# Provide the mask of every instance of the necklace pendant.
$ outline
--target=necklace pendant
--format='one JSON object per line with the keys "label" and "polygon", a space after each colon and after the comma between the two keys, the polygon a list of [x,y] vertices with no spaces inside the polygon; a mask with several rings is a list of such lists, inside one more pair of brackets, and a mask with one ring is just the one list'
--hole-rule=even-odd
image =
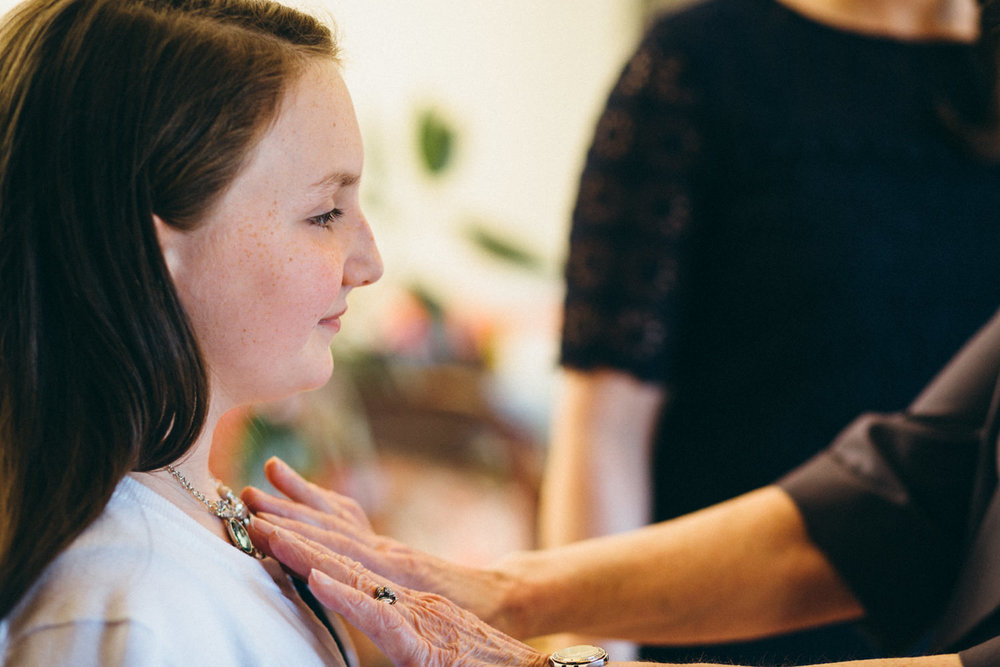
{"label": "necklace pendant", "polygon": [[243,552],[249,555],[255,555],[256,550],[244,525],[237,518],[229,518],[225,520],[227,532],[232,543]]}
{"label": "necklace pendant", "polygon": [[197,500],[203,504],[207,509],[224,522],[229,538],[233,545],[246,554],[258,559],[262,559],[264,554],[255,548],[246,527],[249,523],[249,514],[246,506],[228,487],[214,479],[221,499],[213,503],[202,493],[196,490],[186,478],[174,467],[167,465],[166,469],[178,482],[185,489]]}

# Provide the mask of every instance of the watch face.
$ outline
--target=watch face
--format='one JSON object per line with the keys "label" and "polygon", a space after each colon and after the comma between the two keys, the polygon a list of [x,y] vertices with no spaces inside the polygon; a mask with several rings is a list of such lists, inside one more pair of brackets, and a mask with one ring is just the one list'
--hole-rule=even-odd
{"label": "watch face", "polygon": [[604,650],[598,647],[590,645],[578,645],[556,651],[550,658],[550,662],[559,667],[581,667],[588,666],[598,667],[606,664],[608,656]]}

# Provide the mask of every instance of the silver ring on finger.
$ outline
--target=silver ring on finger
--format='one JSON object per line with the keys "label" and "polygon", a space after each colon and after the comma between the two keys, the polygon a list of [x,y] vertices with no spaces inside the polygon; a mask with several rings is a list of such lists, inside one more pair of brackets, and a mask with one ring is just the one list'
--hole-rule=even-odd
{"label": "silver ring on finger", "polygon": [[396,603],[397,599],[396,593],[389,586],[378,586],[375,590],[373,596],[376,600],[392,605]]}

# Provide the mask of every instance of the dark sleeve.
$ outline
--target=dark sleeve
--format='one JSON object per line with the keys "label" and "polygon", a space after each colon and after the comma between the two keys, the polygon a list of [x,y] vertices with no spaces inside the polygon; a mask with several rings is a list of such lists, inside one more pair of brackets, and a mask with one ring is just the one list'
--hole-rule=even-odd
{"label": "dark sleeve", "polygon": [[986,428],[1000,365],[1000,319],[995,318],[963,350],[903,414],[862,416],[843,431],[829,448],[778,482],[789,493],[803,514],[811,538],[821,548],[866,609],[866,622],[891,651],[904,650],[929,629],[946,603],[964,557],[964,549],[982,511],[977,488],[985,478],[995,485],[995,449],[984,445],[996,436]]}
{"label": "dark sleeve", "polygon": [[1000,663],[1000,636],[959,653],[963,667],[997,667]]}
{"label": "dark sleeve", "polygon": [[622,369],[642,379],[661,382],[670,342],[680,247],[691,220],[694,203],[691,183],[702,141],[696,121],[698,95],[690,80],[689,59],[670,34],[669,23],[665,22],[651,31],[628,63],[610,95],[596,128],[581,180],[571,226],[561,352],[561,364],[583,370],[604,366]]}

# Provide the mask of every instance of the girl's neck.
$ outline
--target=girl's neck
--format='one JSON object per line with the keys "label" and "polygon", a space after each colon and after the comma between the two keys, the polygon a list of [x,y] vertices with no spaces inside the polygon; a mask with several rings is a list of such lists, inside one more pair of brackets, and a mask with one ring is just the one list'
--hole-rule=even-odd
{"label": "girl's neck", "polygon": [[[223,522],[213,514],[182,485],[168,469],[162,469],[143,473],[131,473],[132,477],[165,498],[222,539],[229,541]],[[209,459],[214,431],[221,417],[210,409],[201,435],[185,456],[171,464],[190,484],[194,488],[212,502],[220,499],[209,466]]]}
{"label": "girl's neck", "polygon": [[792,10],[816,21],[841,29],[864,34],[884,36],[904,40],[936,40],[962,42],[974,42],[979,35],[979,9],[975,0],[776,0]]}

